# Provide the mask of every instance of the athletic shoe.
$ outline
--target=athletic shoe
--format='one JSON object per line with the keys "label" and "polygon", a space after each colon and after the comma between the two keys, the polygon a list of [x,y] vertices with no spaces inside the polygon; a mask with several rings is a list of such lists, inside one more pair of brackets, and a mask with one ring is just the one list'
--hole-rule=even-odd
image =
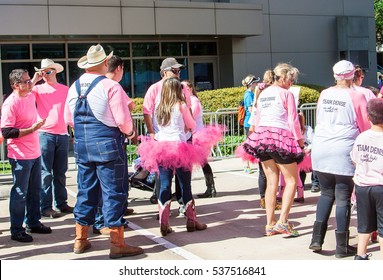
{"label": "athletic shoe", "polygon": [[278,221],[276,225],[275,226],[275,230],[279,232],[280,233],[287,234],[288,236],[295,237],[299,236],[299,235],[298,231],[293,229],[293,226],[288,223],[283,223],[279,221]]}
{"label": "athletic shoe", "polygon": [[275,235],[281,233],[277,231],[275,227],[275,224],[274,226],[268,225],[266,225],[265,228],[265,233],[264,235],[266,236],[270,236]]}
{"label": "athletic shoe", "polygon": [[355,255],[354,260],[369,260],[369,256],[370,258],[372,254],[370,252],[368,255],[367,253],[364,257],[357,255]]}

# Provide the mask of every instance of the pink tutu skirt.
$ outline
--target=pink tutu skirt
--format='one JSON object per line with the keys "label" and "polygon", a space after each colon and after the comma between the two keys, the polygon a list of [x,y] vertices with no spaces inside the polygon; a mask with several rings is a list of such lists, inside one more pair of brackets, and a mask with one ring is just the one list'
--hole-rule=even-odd
{"label": "pink tutu skirt", "polygon": [[141,142],[138,147],[137,151],[140,156],[140,163],[143,168],[151,172],[159,172],[159,166],[174,170],[178,168],[182,168],[185,170],[192,171],[194,167],[200,167],[205,165],[210,154],[212,146],[217,144],[222,138],[223,128],[219,126],[207,126],[207,127],[198,132],[193,135],[193,143],[188,142],[162,141],[153,140],[148,137],[141,136],[140,138]]}
{"label": "pink tutu skirt", "polygon": [[307,172],[311,172],[312,170],[312,164],[311,157],[311,153],[305,153],[305,155],[302,161],[298,165],[299,169],[304,171]]}
{"label": "pink tutu skirt", "polygon": [[254,132],[250,134],[247,138],[236,150],[236,155],[244,160],[254,162],[263,156],[268,156],[271,154],[279,155],[282,159],[292,159],[298,163],[299,163],[303,160],[304,154],[297,141],[291,132],[280,128],[258,126]]}

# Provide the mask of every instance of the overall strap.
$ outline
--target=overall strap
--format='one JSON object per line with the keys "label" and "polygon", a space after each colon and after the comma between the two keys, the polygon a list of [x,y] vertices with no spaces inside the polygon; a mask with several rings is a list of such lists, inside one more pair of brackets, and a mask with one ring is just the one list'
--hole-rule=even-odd
{"label": "overall strap", "polygon": [[82,96],[81,93],[81,89],[79,80],[80,79],[76,80],[75,84],[78,96],[80,97],[78,98],[86,98],[86,97],[93,88],[102,80],[106,78],[106,76],[99,76],[93,80],[90,85],[87,89],[87,90]]}

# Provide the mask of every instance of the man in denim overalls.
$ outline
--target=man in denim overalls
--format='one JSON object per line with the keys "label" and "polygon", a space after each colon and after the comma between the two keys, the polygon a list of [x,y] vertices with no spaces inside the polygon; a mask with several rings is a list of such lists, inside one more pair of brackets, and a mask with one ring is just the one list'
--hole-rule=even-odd
{"label": "man in denim overalls", "polygon": [[105,226],[110,228],[111,249],[109,255],[111,259],[137,255],[144,252],[141,248],[127,245],[124,240],[124,228],[123,223],[124,205],[127,195],[123,186],[125,176],[127,176],[126,153],[123,146],[125,134],[130,138],[134,137],[133,122],[127,105],[128,101],[127,96],[122,87],[116,82],[105,77],[108,59],[112,56],[112,51],[107,57],[101,45],[91,46],[86,55],[78,61],[78,67],[87,71],[70,87],[65,112],[65,121],[74,128],[74,150],[78,171],[78,193],[74,213],[76,224],[76,236],[74,246],[74,253],[79,254],[90,248],[91,244],[88,240],[88,226],[94,224],[100,189],[102,193],[103,206],[102,210],[105,220]]}

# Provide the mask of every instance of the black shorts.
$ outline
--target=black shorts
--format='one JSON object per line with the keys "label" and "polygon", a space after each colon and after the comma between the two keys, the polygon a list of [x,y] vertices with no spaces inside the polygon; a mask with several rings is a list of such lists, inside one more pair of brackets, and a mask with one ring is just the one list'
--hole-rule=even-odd
{"label": "black shorts", "polygon": [[265,153],[261,155],[259,155],[259,159],[261,162],[266,161],[272,159],[278,164],[286,164],[297,163],[298,159],[295,157],[290,157],[288,156],[284,158],[282,158],[279,154],[275,153]]}
{"label": "black shorts", "polygon": [[378,230],[379,237],[383,238],[383,185],[376,186],[362,187],[355,184],[355,191],[357,206],[358,233],[370,233],[376,230]]}

